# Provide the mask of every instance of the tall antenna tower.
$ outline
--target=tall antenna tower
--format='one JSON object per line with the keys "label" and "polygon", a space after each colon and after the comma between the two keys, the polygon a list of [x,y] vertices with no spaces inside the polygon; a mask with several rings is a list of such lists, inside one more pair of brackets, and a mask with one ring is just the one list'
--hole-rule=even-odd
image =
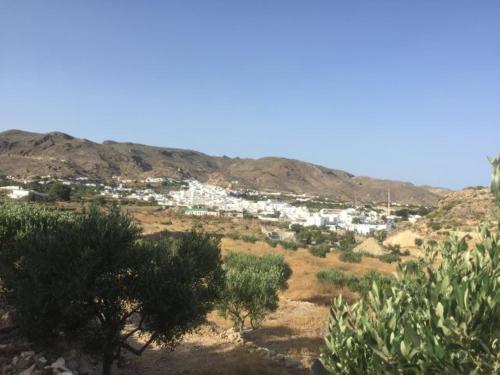
{"label": "tall antenna tower", "polygon": [[390,193],[390,187],[388,187],[387,200],[387,217],[391,216],[390,215],[391,200]]}

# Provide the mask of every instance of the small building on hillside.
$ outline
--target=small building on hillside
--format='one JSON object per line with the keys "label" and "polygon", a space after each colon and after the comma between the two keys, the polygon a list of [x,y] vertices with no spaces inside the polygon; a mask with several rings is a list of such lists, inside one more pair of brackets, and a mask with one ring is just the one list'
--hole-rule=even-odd
{"label": "small building on hillside", "polygon": [[196,216],[210,216],[217,217],[221,214],[217,211],[212,211],[205,208],[189,208],[184,211],[185,215]]}

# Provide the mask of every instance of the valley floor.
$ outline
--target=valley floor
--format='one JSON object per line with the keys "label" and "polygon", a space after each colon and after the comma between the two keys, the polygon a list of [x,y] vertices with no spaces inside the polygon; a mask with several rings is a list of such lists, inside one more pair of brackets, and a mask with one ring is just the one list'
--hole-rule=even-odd
{"label": "valley floor", "polygon": [[[346,288],[325,287],[317,282],[316,273],[320,270],[332,268],[354,273],[359,276],[370,270],[376,270],[382,272],[393,272],[397,265],[382,262],[378,259],[365,257],[361,263],[346,263],[339,260],[338,254],[330,253],[324,258],[314,257],[305,248],[294,251],[286,250],[279,246],[274,248],[261,241],[251,243],[224,237],[221,242],[222,252],[248,252],[259,255],[268,253],[281,254],[294,270],[287,290],[281,294],[279,309],[266,318],[261,327],[244,335],[245,340],[285,356],[297,364],[300,363],[301,368],[290,367],[283,361],[270,360],[245,344],[239,344],[228,338],[226,333],[232,324],[214,312],[208,316],[208,323],[197,332],[187,335],[179,346],[172,352],[159,348],[150,348],[141,357],[129,356],[126,368],[121,373],[125,375],[140,374],[150,375],[171,374],[207,375],[212,374],[240,374],[247,375],[268,374],[272,375],[291,374],[308,374],[311,366],[319,356],[328,324],[330,301],[341,292],[345,298],[352,301],[357,298],[357,294]],[[189,230],[193,224],[189,218],[169,218],[164,212],[141,209],[131,213],[142,224],[145,233],[152,233],[166,229],[175,232]],[[207,232],[223,233],[233,229],[253,235],[260,230],[257,222],[234,223],[208,220],[200,222]]]}

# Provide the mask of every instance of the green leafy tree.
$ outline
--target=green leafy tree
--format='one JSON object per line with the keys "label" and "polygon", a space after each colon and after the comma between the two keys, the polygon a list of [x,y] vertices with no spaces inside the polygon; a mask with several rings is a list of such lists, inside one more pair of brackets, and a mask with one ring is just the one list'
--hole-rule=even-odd
{"label": "green leafy tree", "polygon": [[69,201],[71,198],[71,193],[72,191],[70,186],[57,183],[53,185],[52,185],[49,190],[48,192],[50,199],[54,200]]}
{"label": "green leafy tree", "polygon": [[[5,206],[0,209],[0,275],[9,301],[16,309],[15,318],[24,333],[33,338],[45,338],[62,331],[82,336],[103,358],[103,374],[110,374],[112,364],[124,349],[139,355],[153,342],[172,349],[183,335],[203,322],[219,293],[223,278],[218,239],[203,233],[188,233],[175,240],[167,238],[154,242],[141,239],[139,227],[115,207],[108,212],[93,209],[81,215],[63,213],[34,206]],[[135,333],[147,337],[143,346],[138,348],[129,344],[129,340]]]}
{"label": "green leafy tree", "polygon": [[287,282],[291,275],[291,269],[281,256],[269,254],[261,257],[250,254],[240,253],[231,253],[224,258],[224,267],[226,272],[225,287],[218,308],[222,316],[229,318],[239,330],[243,332],[246,320],[250,321],[252,328],[256,327],[265,317],[268,313],[277,310],[279,300],[278,291],[287,289]]}

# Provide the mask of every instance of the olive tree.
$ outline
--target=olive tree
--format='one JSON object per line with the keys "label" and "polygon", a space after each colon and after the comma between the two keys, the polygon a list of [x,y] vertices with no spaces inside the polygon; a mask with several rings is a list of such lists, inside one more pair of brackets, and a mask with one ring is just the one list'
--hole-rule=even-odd
{"label": "olive tree", "polygon": [[[0,274],[8,300],[16,309],[15,317],[24,333],[33,338],[44,338],[58,332],[79,333],[102,358],[104,375],[110,374],[112,363],[119,357],[121,349],[140,355],[152,342],[172,349],[185,332],[190,331],[202,322],[218,296],[223,278],[218,240],[209,235],[195,232],[184,234],[180,238],[155,241],[141,239],[139,227],[128,217],[115,208],[107,212],[94,209],[82,214],[66,214],[34,206],[12,206],[0,208]],[[136,333],[146,338],[140,347],[129,342]]]}
{"label": "olive tree", "polygon": [[55,200],[68,201],[72,198],[71,197],[72,190],[70,186],[58,183],[52,185],[49,190],[48,193],[50,199]]}
{"label": "olive tree", "polygon": [[218,307],[221,315],[232,320],[236,328],[243,332],[247,318],[252,328],[256,327],[268,313],[277,310],[279,300],[278,291],[287,289],[287,282],[291,275],[291,269],[281,256],[269,254],[260,257],[255,255],[244,253],[231,253],[224,258],[224,268],[226,273],[225,284]]}

